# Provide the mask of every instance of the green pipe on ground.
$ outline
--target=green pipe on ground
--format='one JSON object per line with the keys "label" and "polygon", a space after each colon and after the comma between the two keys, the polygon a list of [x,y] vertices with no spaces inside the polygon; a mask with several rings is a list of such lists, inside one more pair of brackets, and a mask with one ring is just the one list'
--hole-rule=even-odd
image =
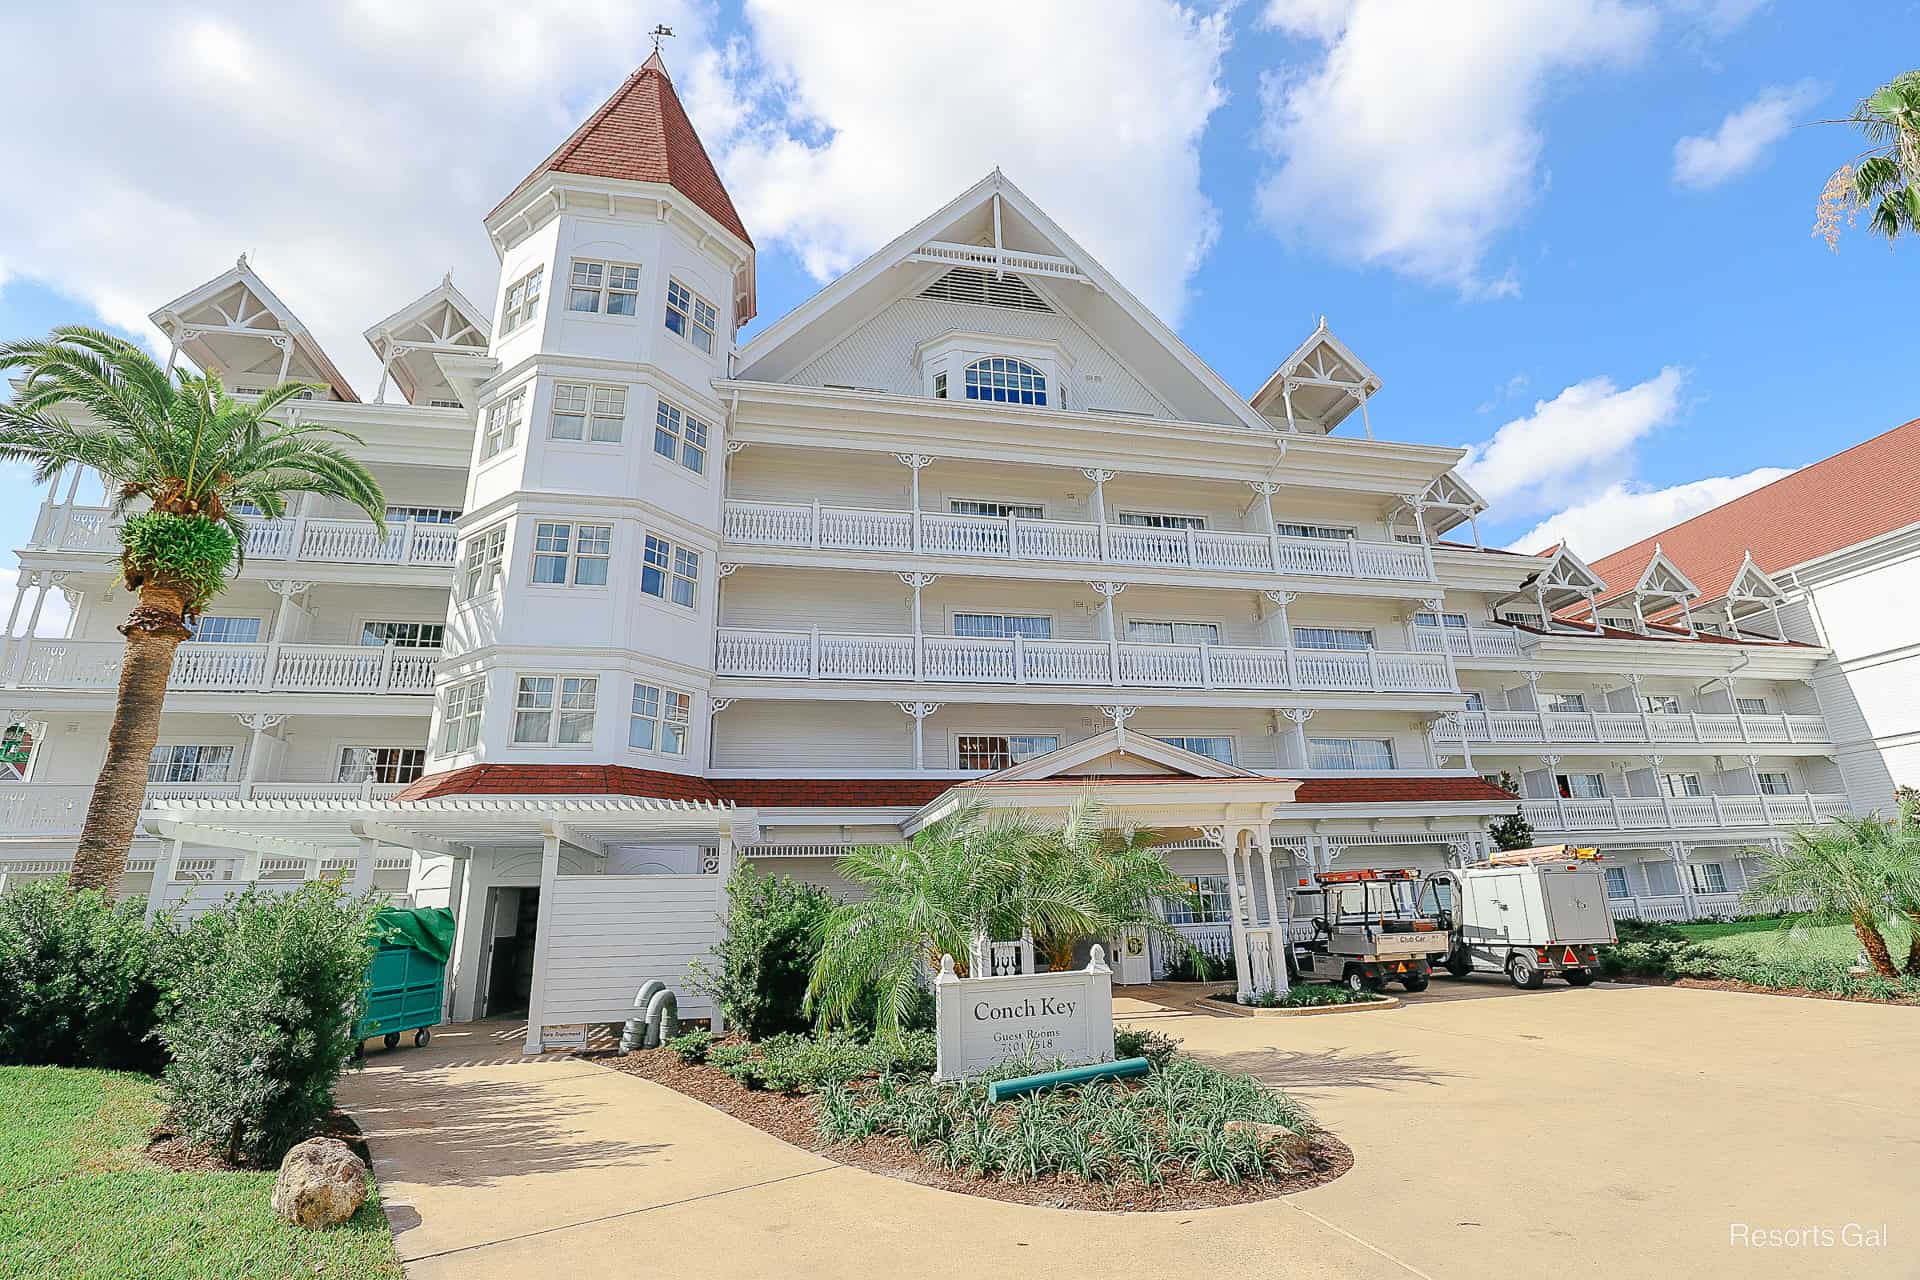
{"label": "green pipe on ground", "polygon": [[1145,1057],[1111,1061],[993,1082],[988,1085],[989,1101],[996,1102],[1030,1092],[1065,1085],[1082,1084],[1102,1079],[1117,1079],[1143,1076],[1149,1073],[1150,1065]]}

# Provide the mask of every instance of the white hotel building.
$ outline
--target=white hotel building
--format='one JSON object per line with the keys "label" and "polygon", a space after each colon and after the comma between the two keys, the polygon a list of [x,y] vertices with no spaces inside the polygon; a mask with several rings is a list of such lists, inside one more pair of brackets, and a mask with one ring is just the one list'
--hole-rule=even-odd
{"label": "white hotel building", "polygon": [[[453,1016],[531,1007],[531,1027],[620,1017],[644,979],[678,974],[715,934],[721,873],[738,857],[827,884],[849,844],[899,840],[968,796],[1049,813],[1091,787],[1120,819],[1161,830],[1204,896],[1181,926],[1264,987],[1285,936],[1268,905],[1316,868],[1441,865],[1484,849],[1488,822],[1521,809],[1540,836],[1603,846],[1619,911],[1677,918],[1733,909],[1747,850],[1799,824],[1890,805],[1885,769],[1841,769],[1814,680],[1829,652],[1748,621],[1737,638],[1648,623],[1596,631],[1555,617],[1599,598],[1636,619],[1679,607],[1691,588],[1671,564],[1608,585],[1569,552],[1524,557],[1478,546],[1479,497],[1453,473],[1460,450],[1377,439],[1366,405],[1380,380],[1322,325],[1248,398],[1235,391],[997,170],[790,313],[737,341],[755,311],[754,247],[655,56],[487,217],[500,279],[483,306],[445,282],[366,330],[385,372],[372,403],[360,401],[294,313],[245,262],[153,313],[180,356],[244,389],[296,377],[328,388],[296,411],[355,431],[390,501],[390,536],[319,502],[253,525],[244,568],[179,655],[127,893],[192,908],[249,881],[281,885],[331,871],[458,912]],[[29,546],[0,669],[0,707],[32,747],[0,789],[0,867],[14,877],[62,870],[103,752],[128,597],[116,583],[114,524],[74,478],[49,490]],[[67,637],[31,637],[49,590],[73,605]],[[1145,981],[1164,957],[1121,940],[1120,980]],[[1505,773],[1525,788],[1519,801],[1482,779]],[[1032,962],[1009,943],[995,966]]]}

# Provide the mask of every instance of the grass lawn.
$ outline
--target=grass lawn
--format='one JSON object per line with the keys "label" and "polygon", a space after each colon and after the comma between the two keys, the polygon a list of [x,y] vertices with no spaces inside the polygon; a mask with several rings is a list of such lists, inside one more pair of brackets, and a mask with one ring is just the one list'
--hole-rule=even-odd
{"label": "grass lawn", "polygon": [[[1777,920],[1748,920],[1742,921],[1687,924],[1677,926],[1691,941],[1728,954],[1741,952],[1760,957],[1854,961],[1861,949],[1852,929],[1844,925],[1798,925]],[[1883,925],[1883,933],[1897,962],[1905,956],[1909,939],[1903,923],[1896,921]]]}
{"label": "grass lawn", "polygon": [[163,1110],[159,1086],[143,1076],[86,1070],[0,1067],[0,1274],[50,1280],[104,1280],[135,1276],[145,1280],[264,1280],[281,1277],[351,1277],[355,1280],[399,1280],[401,1273],[388,1227],[373,1194],[348,1225],[325,1232],[310,1232],[284,1224],[269,1209],[275,1175],[262,1172],[173,1172],[147,1161],[143,1149]]}

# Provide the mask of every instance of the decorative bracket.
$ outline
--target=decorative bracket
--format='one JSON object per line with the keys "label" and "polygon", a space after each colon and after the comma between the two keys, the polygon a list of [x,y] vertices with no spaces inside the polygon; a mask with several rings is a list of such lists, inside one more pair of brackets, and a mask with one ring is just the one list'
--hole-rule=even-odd
{"label": "decorative bracket", "polygon": [[718,576],[723,579],[730,576],[743,566],[738,562],[720,562],[717,567]]}
{"label": "decorative bracket", "polygon": [[932,457],[915,453],[900,453],[894,455],[896,461],[914,471],[918,471],[930,465],[936,460]]}
{"label": "decorative bracket", "polygon": [[1298,598],[1299,592],[1278,590],[1263,590],[1262,595],[1270,602],[1283,608],[1292,604]]}
{"label": "decorative bracket", "polygon": [[1303,726],[1315,716],[1315,710],[1310,708],[1291,707],[1281,709],[1280,714],[1294,724]]}
{"label": "decorative bracket", "polygon": [[894,702],[896,708],[918,721],[923,719],[939,711],[943,704],[930,702]]}
{"label": "decorative bracket", "polygon": [[1108,581],[1100,582],[1096,581],[1089,584],[1092,589],[1103,598],[1109,601],[1125,591],[1127,584],[1118,582]]}
{"label": "decorative bracket", "polygon": [[726,697],[710,699],[710,715],[717,715],[724,711],[736,702],[736,698]]}
{"label": "decorative bracket", "polygon": [[1094,468],[1089,469],[1082,469],[1082,475],[1097,485],[1101,485],[1116,478],[1117,473],[1109,470]]}
{"label": "decorative bracket", "polygon": [[930,573],[918,572],[898,572],[897,576],[904,584],[917,590],[934,584],[938,579],[938,575]]}

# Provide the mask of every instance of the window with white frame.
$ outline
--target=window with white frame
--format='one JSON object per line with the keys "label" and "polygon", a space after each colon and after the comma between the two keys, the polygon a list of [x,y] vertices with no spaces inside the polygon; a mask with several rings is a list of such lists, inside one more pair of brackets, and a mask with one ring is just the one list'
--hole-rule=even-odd
{"label": "window with white frame", "polygon": [[1011,638],[1017,635],[1025,639],[1048,639],[1052,637],[1051,616],[986,613],[955,613],[952,620],[953,634],[957,637],[984,638]]}
{"label": "window with white frame", "polygon": [[43,722],[16,719],[5,725],[0,737],[0,782],[17,783],[26,781],[31,775],[36,743],[44,739],[46,726]]}
{"label": "window with white frame", "polygon": [[536,523],[530,581],[535,584],[586,586],[606,586],[608,581],[612,529],[611,525],[546,521]]}
{"label": "window with white frame", "polygon": [[1763,697],[1740,697],[1735,700],[1738,714],[1745,716],[1754,716],[1770,714],[1767,700]]}
{"label": "window with white frame", "polygon": [[452,754],[469,750],[477,743],[481,726],[486,680],[480,677],[448,686],[445,693],[442,721],[442,754]]}
{"label": "window with white frame", "polygon": [[1518,610],[1501,610],[1498,616],[1503,621],[1514,623],[1525,626],[1537,628],[1544,626],[1541,615],[1532,611]]}
{"label": "window with white frame", "polygon": [[401,505],[388,504],[385,509],[385,518],[388,524],[412,523],[427,524],[451,524],[457,522],[462,509],[441,506]]}
{"label": "window with white frame", "polygon": [[511,741],[518,745],[571,745],[592,743],[597,698],[597,678],[589,676],[523,675],[517,679]]}
{"label": "window with white frame", "polygon": [[1643,873],[1648,883],[1649,894],[1653,896],[1677,896],[1680,892],[1680,884],[1675,862],[1669,860],[1646,861],[1641,864]]}
{"label": "window with white frame", "polygon": [[1160,529],[1183,530],[1188,529],[1203,530],[1208,527],[1204,516],[1168,513],[1129,511],[1124,510],[1117,513],[1115,522],[1121,525]]}
{"label": "window with white frame", "polygon": [[1576,692],[1558,691],[1546,691],[1541,694],[1543,707],[1546,712],[1567,713],[1585,712],[1587,708],[1584,694]]}
{"label": "window with white frame", "polygon": [[1480,692],[1472,690],[1464,691],[1466,700],[1465,710],[1477,712],[1486,710],[1485,696]]}
{"label": "window with white frame", "polygon": [[1609,898],[1627,898],[1633,896],[1631,890],[1626,869],[1620,866],[1603,867],[1606,893]]}
{"label": "window with white frame", "polygon": [[162,744],[154,747],[150,753],[147,779],[150,784],[180,784],[223,783],[228,781],[234,760],[235,748],[230,745]]}
{"label": "window with white frame", "polygon": [[1197,645],[1217,645],[1220,640],[1220,628],[1217,623],[1197,621],[1130,619],[1126,623],[1126,640],[1136,643]]}
{"label": "window with white frame", "polygon": [[1693,888],[1696,893],[1724,893],[1728,891],[1728,885],[1722,864],[1715,862],[1693,862],[1688,864]]}
{"label": "window with white frame", "polygon": [[631,317],[637,315],[637,302],[640,283],[640,267],[634,264],[576,259],[571,264],[568,294],[568,311],[583,313],[603,313],[608,315]]}
{"label": "window with white frame", "polygon": [[935,398],[948,398],[948,376],[946,372],[942,371],[934,374],[932,382],[932,393]]}
{"label": "window with white frame", "polygon": [[517,439],[526,403],[526,388],[521,387],[494,401],[485,410],[481,435],[481,459],[489,459],[513,447]]}
{"label": "window with white frame", "polygon": [[662,398],[657,405],[654,452],[662,457],[678,462],[692,472],[704,475],[711,427],[706,421]]}
{"label": "window with white frame", "polygon": [[1390,771],[1395,767],[1392,740],[1349,738],[1317,738],[1309,738],[1309,767],[1318,770],[1342,770],[1346,771],[1375,770]]}
{"label": "window with white frame", "polygon": [[1315,626],[1296,626],[1293,630],[1294,647],[1302,649],[1363,651],[1374,648],[1374,633],[1367,629]]}
{"label": "window with white frame", "polygon": [[244,644],[257,643],[261,638],[263,623],[260,618],[216,615],[203,615],[196,622],[189,624],[193,640],[200,643]]}
{"label": "window with white frame", "polygon": [[1350,526],[1335,526],[1309,523],[1281,522],[1276,525],[1279,536],[1325,540],[1347,540],[1357,538],[1357,528]]}
{"label": "window with white frame", "polygon": [[1159,740],[1175,747],[1231,765],[1234,761],[1233,740],[1230,736],[1218,735],[1197,736],[1193,735],[1159,735]]}
{"label": "window with white frame", "polygon": [[700,567],[699,553],[649,533],[645,539],[641,586],[644,593],[683,607],[693,608],[696,602]]}
{"label": "window with white frame", "polygon": [[1011,516],[1022,519],[1044,519],[1044,508],[1038,505],[991,500],[959,499],[949,499],[949,510],[951,514],[1005,519]]}
{"label": "window with white frame", "polygon": [[1680,697],[1672,694],[1642,694],[1639,699],[1641,708],[1646,714],[1671,715],[1683,714]]}
{"label": "window with white frame", "polygon": [[544,277],[544,264],[534,269],[511,284],[506,292],[500,326],[502,336],[513,331],[531,319],[537,313]]}
{"label": "window with white frame", "polygon": [[1059,742],[1057,735],[1038,735],[962,734],[956,738],[956,762],[959,769],[996,771],[1057,749]]}
{"label": "window with white frame", "polygon": [[1661,774],[1661,786],[1667,796],[1675,798],[1688,798],[1699,797],[1705,794],[1700,774],[1693,772],[1675,772]]}
{"label": "window with white frame", "polygon": [[1028,405],[1044,405],[1048,403],[1046,375],[1038,368],[1024,361],[1010,357],[992,356],[975,360],[965,367],[963,381],[965,399]]}
{"label": "window with white frame", "polygon": [[1631,631],[1637,630],[1639,622],[1631,615],[1603,615],[1600,619],[1601,625],[1618,630]]}
{"label": "window with white frame", "polygon": [[1231,902],[1226,877],[1222,875],[1202,875],[1187,878],[1192,897],[1168,899],[1165,903],[1165,918],[1168,924],[1215,924],[1228,922],[1231,918]]}
{"label": "window with white frame", "polygon": [[713,304],[676,279],[669,279],[665,316],[665,325],[668,330],[682,337],[704,352],[711,354],[714,350],[717,313]]}
{"label": "window with white frame", "polygon": [[399,621],[363,621],[358,642],[363,646],[375,646],[390,645],[402,648],[438,649],[443,646],[445,624],[437,622]]}
{"label": "window with white frame", "polygon": [[690,694],[665,687],[636,682],[632,688],[630,709],[629,746],[636,749],[683,757],[687,749],[691,701]]}
{"label": "window with white frame", "polygon": [[1771,796],[1782,796],[1794,794],[1791,776],[1786,771],[1758,771],[1757,775],[1760,794]]}
{"label": "window with white frame", "polygon": [[1428,627],[1442,627],[1453,629],[1465,630],[1469,628],[1469,619],[1465,613],[1451,612],[1437,614],[1423,611],[1414,613],[1414,620],[1416,625]]}
{"label": "window with white frame", "polygon": [[1595,771],[1555,775],[1559,796],[1569,799],[1596,799],[1607,797],[1604,775]]}
{"label": "window with white frame", "polygon": [[560,440],[617,443],[622,440],[627,394],[626,388],[612,385],[560,382],[555,385],[549,424],[549,437]]}
{"label": "window with white frame", "polygon": [[377,784],[406,784],[418,780],[424,772],[425,748],[396,747],[347,746],[341,748],[337,765],[336,782],[355,784],[371,781]]}
{"label": "window with white frame", "polygon": [[466,544],[463,559],[462,592],[464,599],[472,599],[491,593],[499,587],[503,574],[506,527],[503,523],[476,534]]}

